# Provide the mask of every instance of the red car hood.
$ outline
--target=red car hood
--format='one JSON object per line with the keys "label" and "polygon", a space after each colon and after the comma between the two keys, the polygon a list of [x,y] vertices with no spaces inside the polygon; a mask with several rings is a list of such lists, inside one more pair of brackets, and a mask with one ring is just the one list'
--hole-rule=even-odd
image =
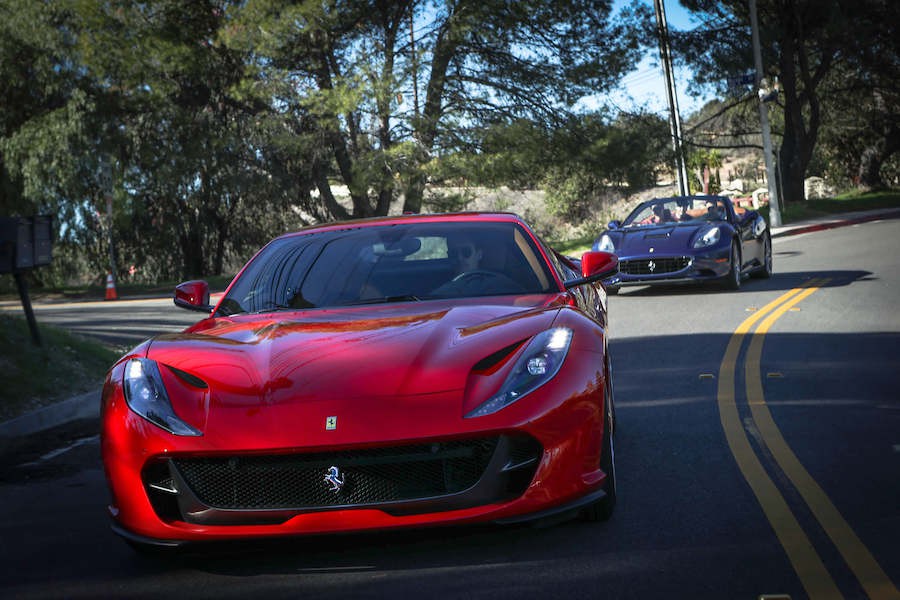
{"label": "red car hood", "polygon": [[[460,398],[472,368],[482,358],[550,327],[562,303],[562,296],[535,295],[446,302],[436,301],[209,318],[180,333],[158,336],[149,346],[148,357],[189,375],[179,377],[170,370],[163,369],[176,411],[189,422],[205,430],[208,423],[232,430],[234,408],[247,418],[260,411],[292,421],[303,413],[320,421],[319,412],[356,405],[359,413],[378,414],[370,400],[428,395]],[[191,375],[207,384],[209,392],[187,393]],[[388,403],[378,403],[387,419],[395,409]],[[460,415],[458,403],[451,412]]]}

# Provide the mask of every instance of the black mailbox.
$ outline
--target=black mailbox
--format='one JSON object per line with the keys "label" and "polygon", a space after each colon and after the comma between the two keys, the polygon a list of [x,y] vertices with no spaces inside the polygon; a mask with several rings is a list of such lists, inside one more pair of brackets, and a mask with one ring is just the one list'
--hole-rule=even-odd
{"label": "black mailbox", "polygon": [[31,217],[0,217],[0,273],[9,273],[49,265],[52,259],[52,217],[47,215]]}
{"label": "black mailbox", "polygon": [[33,225],[32,220],[28,218],[20,218],[17,224],[17,233],[15,253],[15,269],[22,270],[32,268],[34,264]]}
{"label": "black mailbox", "polygon": [[0,274],[11,273],[13,270],[15,249],[17,233],[16,224],[13,219],[5,218],[0,218]]}
{"label": "black mailbox", "polygon": [[34,266],[37,267],[50,265],[52,258],[52,218],[49,216],[33,216],[33,236]]}

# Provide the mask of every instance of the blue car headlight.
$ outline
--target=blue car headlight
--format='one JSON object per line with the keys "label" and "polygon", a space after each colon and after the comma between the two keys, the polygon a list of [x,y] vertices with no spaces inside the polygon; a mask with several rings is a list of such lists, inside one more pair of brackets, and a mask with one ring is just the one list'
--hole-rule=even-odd
{"label": "blue car headlight", "polygon": [[715,245],[721,238],[721,233],[719,228],[713,228],[707,231],[696,240],[693,245],[694,248],[701,248]]}
{"label": "blue car headlight", "polygon": [[596,248],[596,250],[610,253],[614,253],[615,250],[614,245],[609,235],[603,234],[599,239]]}
{"label": "blue car headlight", "polygon": [[125,364],[124,387],[124,393],[127,404],[134,412],[163,429],[173,434],[181,436],[201,436],[201,432],[181,420],[175,413],[163,384],[158,364],[153,360],[141,358],[132,358]]}
{"label": "blue car headlight", "polygon": [[506,407],[550,380],[557,374],[569,350],[573,333],[571,329],[558,327],[539,333],[528,344],[517,360],[505,382],[496,394],[467,414],[466,418],[478,417],[492,414]]}

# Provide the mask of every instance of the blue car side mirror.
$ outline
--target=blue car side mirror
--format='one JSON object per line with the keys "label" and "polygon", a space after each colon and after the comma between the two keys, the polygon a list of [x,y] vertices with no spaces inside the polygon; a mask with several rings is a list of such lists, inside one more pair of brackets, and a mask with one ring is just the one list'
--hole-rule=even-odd
{"label": "blue car side mirror", "polygon": [[621,227],[621,222],[618,220],[613,220],[608,223],[608,229],[612,230],[617,229]]}

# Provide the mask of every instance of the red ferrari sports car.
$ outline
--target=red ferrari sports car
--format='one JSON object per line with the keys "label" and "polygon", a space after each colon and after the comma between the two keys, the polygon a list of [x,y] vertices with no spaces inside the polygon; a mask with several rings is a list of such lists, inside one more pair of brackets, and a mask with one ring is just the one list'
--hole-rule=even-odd
{"label": "red ferrari sports car", "polygon": [[272,240],[243,268],[216,306],[211,306],[206,282],[189,281],[176,288],[175,303],[208,315],[181,333],[160,335],[137,346],[111,368],[102,391],[102,456],[111,494],[110,513],[115,531],[137,547],[176,546],[192,542],[483,522],[512,522],[579,513],[592,520],[608,519],[615,503],[614,416],[607,338],[606,295],[599,281],[617,271],[615,255],[589,251],[576,263],[552,250],[516,215],[471,213],[382,218],[310,227]]}

